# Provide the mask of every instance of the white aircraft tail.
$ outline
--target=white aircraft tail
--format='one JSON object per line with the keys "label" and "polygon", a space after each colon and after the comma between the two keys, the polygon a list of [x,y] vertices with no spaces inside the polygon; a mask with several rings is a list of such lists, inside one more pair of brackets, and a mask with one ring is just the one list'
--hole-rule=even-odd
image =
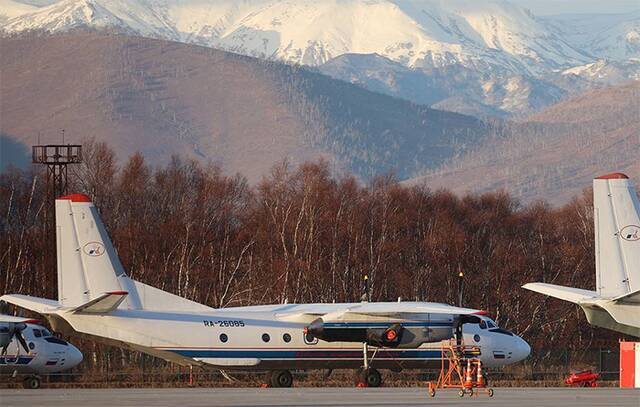
{"label": "white aircraft tail", "polygon": [[632,183],[625,174],[613,173],[596,178],[593,182],[596,264],[596,291],[602,298],[611,298],[622,297],[640,290],[640,202],[636,191]]}
{"label": "white aircraft tail", "polygon": [[59,304],[64,307],[72,307],[74,312],[93,313],[109,313],[117,308],[174,311],[195,311],[210,310],[210,308],[130,279],[126,274],[113,245],[99,216],[97,209],[88,196],[81,194],[73,194],[56,200],[56,222],[58,285]]}
{"label": "white aircraft tail", "polygon": [[55,203],[56,219],[58,289],[59,303],[64,306],[77,307],[99,298],[109,292],[119,292],[124,291],[130,293],[125,300],[129,308],[140,308],[140,304],[131,281],[126,275],[115,250],[101,220],[96,208],[87,195],[73,194],[57,199]]}

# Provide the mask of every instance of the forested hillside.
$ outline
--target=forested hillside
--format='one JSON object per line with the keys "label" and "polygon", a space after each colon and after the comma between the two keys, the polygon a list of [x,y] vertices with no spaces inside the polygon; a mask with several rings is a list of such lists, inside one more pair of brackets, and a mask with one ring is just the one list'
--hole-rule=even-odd
{"label": "forested hillside", "polygon": [[554,204],[564,204],[591,184],[592,179],[604,173],[619,171],[627,173],[631,178],[640,179],[640,84],[636,81],[620,86],[598,89],[560,103],[526,119],[516,122],[496,122],[491,127],[491,133],[480,146],[450,161],[440,168],[412,181],[419,184],[423,182],[432,187],[447,187],[458,193],[493,191],[503,189],[525,202],[543,199]]}
{"label": "forested hillside", "polygon": [[209,48],[166,41],[116,35],[77,32],[52,36],[33,33],[11,38],[0,38],[2,80],[0,84],[0,140],[23,143],[25,152],[30,144],[61,141],[61,129],[65,130],[66,142],[78,142],[88,136],[109,143],[123,161],[133,152],[140,151],[151,164],[166,164],[174,154],[220,165],[228,175],[239,171],[254,184],[276,163],[286,160],[298,164],[310,159],[326,158],[335,172],[348,171],[363,179],[378,174],[393,172],[403,179],[437,166],[477,142],[486,133],[485,126],[477,119],[459,114],[443,112],[377,93],[294,66],[247,57]]}

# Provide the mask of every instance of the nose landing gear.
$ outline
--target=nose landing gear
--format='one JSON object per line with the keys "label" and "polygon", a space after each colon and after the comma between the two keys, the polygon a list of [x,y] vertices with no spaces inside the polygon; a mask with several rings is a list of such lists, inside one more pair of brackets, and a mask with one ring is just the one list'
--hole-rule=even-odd
{"label": "nose landing gear", "polygon": [[[363,356],[364,364],[362,368],[357,371],[357,387],[379,387],[382,383],[382,378],[380,373],[377,369],[370,367],[370,361],[368,355],[368,345],[365,341],[363,344]],[[375,356],[377,352],[377,348],[371,358],[372,361]]]}
{"label": "nose landing gear", "polygon": [[364,387],[379,387],[382,383],[382,378],[380,373],[377,369],[373,368],[362,369],[358,370],[358,385]]}
{"label": "nose landing gear", "polygon": [[40,388],[41,384],[41,379],[37,376],[29,376],[23,380],[23,387],[26,389],[36,389]]}

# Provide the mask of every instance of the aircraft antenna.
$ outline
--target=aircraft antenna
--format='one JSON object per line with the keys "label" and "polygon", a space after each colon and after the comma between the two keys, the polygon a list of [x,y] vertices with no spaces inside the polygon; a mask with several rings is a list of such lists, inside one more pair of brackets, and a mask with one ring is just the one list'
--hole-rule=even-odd
{"label": "aircraft antenna", "polygon": [[463,302],[464,284],[464,274],[461,270],[458,275],[458,306],[461,307],[463,306]]}
{"label": "aircraft antenna", "polygon": [[368,275],[364,275],[364,292],[361,298],[362,303],[363,302],[370,302],[371,297],[370,296],[370,290],[369,279]]}

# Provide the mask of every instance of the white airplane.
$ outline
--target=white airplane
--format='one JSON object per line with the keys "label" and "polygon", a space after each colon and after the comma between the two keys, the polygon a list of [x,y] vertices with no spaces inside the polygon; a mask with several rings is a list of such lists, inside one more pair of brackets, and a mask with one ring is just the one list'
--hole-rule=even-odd
{"label": "white airplane", "polygon": [[377,368],[402,369],[439,365],[441,358],[441,341],[454,337],[480,349],[480,358],[486,367],[502,366],[522,360],[530,354],[530,347],[524,340],[508,331],[500,328],[481,311],[428,302],[400,302],[321,304],[285,304],[216,309],[177,296],[131,279],[126,274],[94,205],[86,195],[74,194],[56,200],[58,301],[23,295],[4,295],[0,299],[43,315],[56,331],[91,335],[109,343],[125,347],[188,366],[209,366],[219,369],[268,370],[270,384],[275,387],[289,387],[292,383],[291,369],[363,368],[360,377],[373,387],[380,384],[381,378]]}
{"label": "white airplane", "polygon": [[582,308],[590,324],[624,333],[633,336],[640,337],[640,203],[635,187],[625,174],[613,173],[596,178],[593,182],[595,239],[596,277],[596,291],[587,290],[542,283],[529,283],[522,287],[527,289],[577,304]]}
{"label": "white airplane", "polygon": [[29,375],[23,381],[24,388],[36,389],[40,387],[40,375],[60,372],[74,367],[82,361],[83,355],[76,347],[63,340],[53,336],[47,329],[39,325],[37,320],[4,315],[0,315],[0,372]]}

